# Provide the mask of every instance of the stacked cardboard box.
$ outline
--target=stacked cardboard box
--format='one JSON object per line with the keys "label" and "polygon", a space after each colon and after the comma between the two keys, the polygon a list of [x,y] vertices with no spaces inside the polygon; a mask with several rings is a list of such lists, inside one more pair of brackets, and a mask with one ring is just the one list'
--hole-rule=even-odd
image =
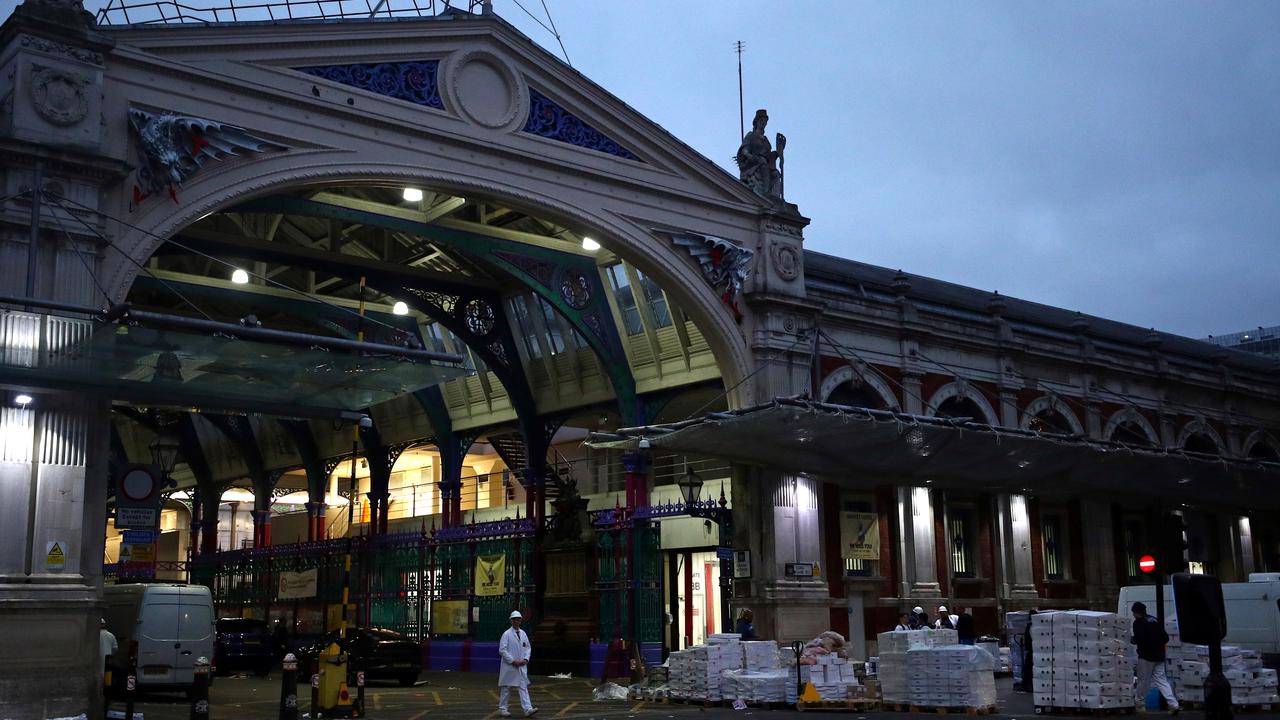
{"label": "stacked cardboard box", "polygon": [[1129,653],[1129,621],[1112,613],[1082,611],[1041,613],[1032,617],[1032,634],[1034,702],[1037,707],[1106,709],[1130,707],[1134,704],[1133,683],[1133,663]]}
{"label": "stacked cardboard box", "polygon": [[915,647],[907,652],[907,678],[909,700],[913,705],[944,708],[986,708],[994,706],[997,700],[994,676],[994,659],[989,652],[972,645]]}
{"label": "stacked cardboard box", "polygon": [[745,670],[730,670],[723,672],[721,680],[721,691],[725,700],[742,700],[747,702],[768,703],[779,703],[784,702],[794,704],[797,699],[797,690],[794,670],[776,669],[765,671]]}
{"label": "stacked cardboard box", "polygon": [[[1233,706],[1279,704],[1280,697],[1277,693],[1277,675],[1275,670],[1263,668],[1261,654],[1257,651],[1231,646],[1222,646],[1223,675],[1231,686],[1231,695]],[[1166,654],[1166,674],[1180,702],[1205,702],[1205,681],[1209,673],[1209,647],[1204,645],[1185,644],[1181,641],[1177,619],[1166,620],[1166,630],[1170,638]]]}
{"label": "stacked cardboard box", "polygon": [[741,669],[742,653],[739,641],[694,646],[671,654],[669,658],[671,695],[677,699],[722,700],[721,678],[724,671]]}
{"label": "stacked cardboard box", "polygon": [[895,631],[878,634],[879,654],[876,659],[876,675],[879,681],[881,694],[884,701],[890,703],[907,703],[912,702],[908,685],[908,652],[914,649],[945,646],[957,644],[958,638],[955,630],[936,630]]}
{"label": "stacked cardboard box", "polygon": [[767,671],[779,669],[779,649],[776,641],[769,640],[767,641],[745,641],[741,642],[743,661],[742,667],[749,671]]}

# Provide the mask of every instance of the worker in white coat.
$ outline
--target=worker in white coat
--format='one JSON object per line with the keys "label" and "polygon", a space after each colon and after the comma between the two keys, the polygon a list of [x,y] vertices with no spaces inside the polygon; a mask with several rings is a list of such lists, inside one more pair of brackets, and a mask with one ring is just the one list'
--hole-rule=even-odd
{"label": "worker in white coat", "polygon": [[509,717],[508,702],[510,688],[516,688],[525,717],[531,717],[539,710],[532,706],[529,693],[528,664],[531,657],[531,647],[528,634],[521,630],[522,614],[518,611],[513,611],[510,616],[511,628],[505,631],[500,641],[499,648],[501,663],[499,678],[500,691],[498,709],[500,716]]}

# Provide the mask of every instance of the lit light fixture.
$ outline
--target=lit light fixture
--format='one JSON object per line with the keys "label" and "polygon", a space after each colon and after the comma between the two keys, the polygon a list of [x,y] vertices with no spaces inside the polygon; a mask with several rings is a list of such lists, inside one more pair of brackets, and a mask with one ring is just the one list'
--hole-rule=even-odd
{"label": "lit light fixture", "polygon": [[594,252],[600,249],[601,245],[593,239],[589,237],[584,237],[582,241],[582,248],[587,251]]}
{"label": "lit light fixture", "polygon": [[393,306],[392,311],[394,315],[406,315],[409,313],[409,309],[406,303],[402,301],[396,301]]}
{"label": "lit light fixture", "polygon": [[15,402],[20,406],[24,408],[33,401],[33,397],[28,394],[23,393],[18,395],[14,398]]}
{"label": "lit light fixture", "polygon": [[403,189],[403,200],[410,202],[418,202],[422,200],[424,196],[423,191],[417,188],[407,187]]}
{"label": "lit light fixture", "polygon": [[232,272],[231,281],[236,284],[247,284],[249,281],[249,275],[245,270],[237,268]]}
{"label": "lit light fixture", "polygon": [[686,468],[686,472],[683,478],[680,479],[677,484],[686,506],[691,506],[695,504],[699,501],[699,497],[703,484],[702,478],[691,468]]}

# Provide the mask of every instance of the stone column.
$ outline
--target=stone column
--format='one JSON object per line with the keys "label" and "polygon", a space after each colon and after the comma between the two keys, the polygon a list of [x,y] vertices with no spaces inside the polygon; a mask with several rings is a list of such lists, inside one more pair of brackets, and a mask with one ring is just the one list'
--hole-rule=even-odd
{"label": "stone column", "polygon": [[1236,521],[1239,550],[1241,581],[1248,581],[1248,574],[1258,571],[1258,566],[1254,554],[1254,542],[1250,516],[1240,516]]}
{"label": "stone column", "polygon": [[941,589],[937,574],[933,507],[931,489],[924,487],[907,487],[897,488],[898,498],[899,525],[902,529],[902,551],[901,565],[903,569],[902,592],[904,597],[915,598],[941,598]]}
{"label": "stone column", "polygon": [[1035,584],[1033,571],[1030,526],[1026,497],[1019,494],[1001,494],[998,499],[998,517],[1002,531],[1000,535],[1001,543],[1000,553],[1005,567],[1004,596],[1011,599],[1035,599],[1039,597]]}
{"label": "stone column", "polygon": [[1114,542],[1114,521],[1111,503],[1105,499],[1085,498],[1080,500],[1081,531],[1084,535],[1081,545],[1085,550],[1084,564],[1085,572],[1084,582],[1088,598],[1095,609],[1101,608],[1113,602],[1119,587],[1116,575],[1116,550]]}

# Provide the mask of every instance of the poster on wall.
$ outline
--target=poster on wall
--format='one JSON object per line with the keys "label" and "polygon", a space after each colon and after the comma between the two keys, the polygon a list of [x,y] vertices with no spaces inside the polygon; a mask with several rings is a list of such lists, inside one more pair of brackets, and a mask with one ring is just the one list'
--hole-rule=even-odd
{"label": "poster on wall", "polygon": [[878,515],[874,513],[843,511],[841,515],[841,536],[843,547],[842,556],[847,559],[864,560],[880,560],[880,539],[878,527]]}
{"label": "poster on wall", "polygon": [[505,581],[505,554],[496,554],[494,555],[480,555],[476,556],[475,581],[475,596],[484,597],[500,596],[506,594]]}
{"label": "poster on wall", "polygon": [[277,596],[278,600],[306,599],[315,597],[317,593],[318,570],[314,569],[298,572],[280,572]]}
{"label": "poster on wall", "polygon": [[451,600],[449,601],[437,601],[432,604],[431,631],[436,634],[451,635],[467,635],[469,628],[469,600]]}

